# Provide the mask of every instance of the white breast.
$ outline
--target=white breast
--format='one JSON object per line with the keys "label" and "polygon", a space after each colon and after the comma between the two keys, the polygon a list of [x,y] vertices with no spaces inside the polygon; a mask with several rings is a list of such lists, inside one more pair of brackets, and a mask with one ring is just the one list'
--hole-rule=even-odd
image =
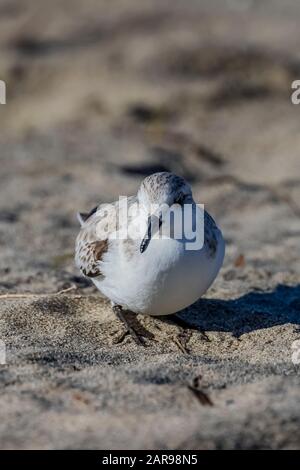
{"label": "white breast", "polygon": [[107,252],[101,265],[101,270],[104,278],[93,280],[101,292],[115,303],[135,312],[153,315],[166,315],[174,313],[190,305],[206,292],[216,277],[223,262],[225,247],[221,232],[215,228],[216,241],[216,251],[212,253],[207,243],[199,250],[188,250],[184,242],[170,238],[162,239],[153,239],[145,252],[141,254],[139,250],[140,241],[136,240],[129,244],[121,240],[111,242],[109,251]]}

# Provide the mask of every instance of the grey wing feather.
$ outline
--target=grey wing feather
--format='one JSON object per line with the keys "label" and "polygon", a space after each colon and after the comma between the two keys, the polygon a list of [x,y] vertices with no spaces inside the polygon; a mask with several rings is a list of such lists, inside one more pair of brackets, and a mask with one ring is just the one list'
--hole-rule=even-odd
{"label": "grey wing feather", "polygon": [[[111,204],[102,204],[93,209],[89,214],[78,215],[81,225],[81,229],[76,239],[75,252],[75,263],[84,275],[91,278],[101,276],[101,262],[105,253],[108,251],[109,245],[109,234],[116,230],[117,219],[119,208],[119,203],[118,201]],[[136,197],[128,197],[128,207],[136,201]]]}
{"label": "grey wing feather", "polygon": [[218,242],[217,235],[218,229],[214,220],[206,210],[204,213],[204,226],[205,230],[204,235],[204,240],[205,244],[207,247],[211,256],[215,256],[217,250]]}
{"label": "grey wing feather", "polygon": [[[85,276],[93,278],[96,277],[101,276],[100,262],[108,249],[108,238],[103,230],[101,232],[101,223],[104,219],[104,214],[97,214],[97,210],[90,213],[89,217],[83,218],[81,221],[82,227],[77,237],[75,247],[75,261],[76,265]],[[98,228],[100,223],[100,228]]]}

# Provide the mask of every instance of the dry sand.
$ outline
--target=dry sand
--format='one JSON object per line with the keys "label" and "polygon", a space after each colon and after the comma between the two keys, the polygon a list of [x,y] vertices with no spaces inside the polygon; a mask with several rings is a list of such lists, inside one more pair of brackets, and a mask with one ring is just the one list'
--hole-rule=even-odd
{"label": "dry sand", "polygon": [[[0,1],[0,77],[8,83],[7,105],[0,107],[1,130],[0,207],[0,294],[31,293],[48,294],[38,297],[0,299],[0,337],[7,345],[7,364],[0,366],[0,448],[212,449],[217,448],[300,448],[299,366],[292,364],[292,341],[299,339],[300,287],[299,241],[300,231],[300,107],[290,104],[291,80],[300,79],[299,30],[300,6],[296,1],[160,1],[23,1]],[[145,336],[145,347],[137,347],[128,336],[120,345],[113,342],[121,329],[108,304],[74,267],[73,248],[78,227],[74,213],[125,194],[133,194],[144,176],[161,168],[183,174],[193,185],[195,197],[215,216],[227,239],[225,266],[207,296],[175,318],[155,319],[139,316],[130,318]],[[191,390],[192,381],[200,375],[200,392]],[[73,285],[78,289],[57,295],[52,293]],[[207,396],[213,406],[203,404]]]}

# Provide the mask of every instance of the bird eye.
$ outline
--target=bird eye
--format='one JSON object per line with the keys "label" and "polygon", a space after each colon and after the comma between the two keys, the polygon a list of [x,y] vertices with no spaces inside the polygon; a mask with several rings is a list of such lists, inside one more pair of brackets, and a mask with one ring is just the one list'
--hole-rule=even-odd
{"label": "bird eye", "polygon": [[184,193],[183,195],[182,193],[178,195],[175,199],[174,203],[177,204],[182,205],[184,201],[185,195],[184,197]]}

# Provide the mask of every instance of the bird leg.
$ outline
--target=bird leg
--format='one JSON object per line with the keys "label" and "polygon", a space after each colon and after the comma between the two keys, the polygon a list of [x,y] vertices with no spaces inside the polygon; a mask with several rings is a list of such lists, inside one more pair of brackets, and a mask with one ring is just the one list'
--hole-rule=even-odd
{"label": "bird leg", "polygon": [[127,335],[131,335],[136,344],[144,346],[144,343],[137,332],[135,330],[130,324],[124,313],[123,308],[119,305],[113,305],[113,308],[112,306],[114,312],[117,317],[125,327],[125,331],[122,334],[116,341],[116,343],[121,343],[123,340]]}
{"label": "bird leg", "polygon": [[204,329],[201,329],[194,325],[187,322],[183,319],[179,317],[176,315],[172,315],[172,318],[167,320],[169,320],[171,324],[172,323],[178,326],[182,329],[186,329],[186,328],[200,332],[204,341],[209,342],[211,341],[206,332]]}

